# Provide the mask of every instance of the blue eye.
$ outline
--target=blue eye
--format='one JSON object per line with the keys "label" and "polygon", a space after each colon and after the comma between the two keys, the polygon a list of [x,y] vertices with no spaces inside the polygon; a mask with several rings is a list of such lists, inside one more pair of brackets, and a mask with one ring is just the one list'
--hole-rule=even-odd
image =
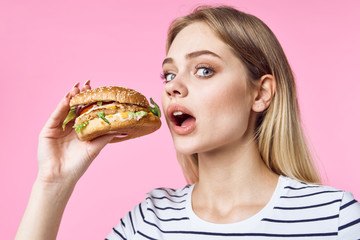
{"label": "blue eye", "polygon": [[170,81],[174,79],[176,75],[172,73],[165,73],[164,76],[164,78],[166,82]]}
{"label": "blue eye", "polygon": [[198,68],[197,69],[195,75],[196,75],[200,77],[208,77],[214,74],[214,71],[206,67],[200,67]]}

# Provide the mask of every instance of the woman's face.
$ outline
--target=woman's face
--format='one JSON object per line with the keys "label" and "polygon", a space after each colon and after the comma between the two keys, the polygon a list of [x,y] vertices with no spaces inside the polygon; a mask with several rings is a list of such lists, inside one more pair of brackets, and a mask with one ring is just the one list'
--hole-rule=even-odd
{"label": "woman's face", "polygon": [[254,98],[254,92],[248,87],[246,69],[240,60],[233,54],[231,49],[221,40],[215,34],[205,23],[200,22],[189,25],[178,34],[174,40],[163,63],[163,70],[166,83],[162,96],[162,104],[167,123],[171,132],[175,147],[178,152],[188,155],[210,151],[236,144],[245,144],[253,137],[251,115],[255,114],[251,110]]}

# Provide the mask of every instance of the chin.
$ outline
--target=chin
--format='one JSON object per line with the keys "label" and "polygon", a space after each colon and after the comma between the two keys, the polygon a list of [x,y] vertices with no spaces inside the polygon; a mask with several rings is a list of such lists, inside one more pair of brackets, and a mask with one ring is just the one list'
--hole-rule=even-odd
{"label": "chin", "polygon": [[186,148],[182,146],[180,147],[175,146],[175,149],[177,153],[185,155],[192,155],[197,153],[198,152],[192,149]]}
{"label": "chin", "polygon": [[181,141],[178,139],[173,139],[174,145],[174,147],[177,153],[185,155],[191,155],[199,152],[199,148],[197,148],[195,143],[192,141]]}
{"label": "chin", "polygon": [[208,152],[213,150],[217,148],[217,147],[212,146],[208,146],[197,144],[194,142],[193,141],[189,142],[181,141],[176,141],[174,138],[174,146],[177,153],[185,155],[191,155],[195,154]]}

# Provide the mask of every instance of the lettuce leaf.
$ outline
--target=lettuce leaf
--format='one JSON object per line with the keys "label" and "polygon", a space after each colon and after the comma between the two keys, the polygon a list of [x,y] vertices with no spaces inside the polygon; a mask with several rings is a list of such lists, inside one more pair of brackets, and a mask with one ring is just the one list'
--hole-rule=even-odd
{"label": "lettuce leaf", "polygon": [[68,123],[75,118],[76,118],[76,108],[72,108],[72,110],[71,108],[67,116],[63,122],[62,126],[63,130],[64,132],[67,124]]}
{"label": "lettuce leaf", "polygon": [[159,117],[160,119],[161,115],[161,112],[159,106],[154,102],[152,98],[150,98],[150,101],[152,105],[153,103],[154,107],[150,107],[147,109],[155,115]]}
{"label": "lettuce leaf", "polygon": [[85,122],[79,125],[75,126],[72,127],[76,129],[75,130],[78,134],[81,130],[82,129],[88,125],[88,121]]}
{"label": "lettuce leaf", "polygon": [[110,125],[110,122],[105,118],[105,114],[103,111],[97,114],[97,116],[103,120],[108,124]]}

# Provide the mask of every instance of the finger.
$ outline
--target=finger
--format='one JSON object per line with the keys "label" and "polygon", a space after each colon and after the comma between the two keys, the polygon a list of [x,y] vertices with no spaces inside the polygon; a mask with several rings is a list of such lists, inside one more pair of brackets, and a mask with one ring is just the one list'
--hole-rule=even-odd
{"label": "finger", "polygon": [[132,138],[131,136],[126,135],[122,135],[120,136],[116,136],[109,142],[111,143],[115,143],[128,140]]}
{"label": "finger", "polygon": [[63,120],[65,119],[67,115],[70,108],[69,106],[70,100],[73,96],[80,92],[79,88],[78,90],[79,83],[76,83],[73,87],[64,97],[59,103],[54,111],[46,123],[44,127],[45,128],[56,128],[62,125]]}
{"label": "finger", "polygon": [[70,108],[69,106],[70,100],[70,92],[68,92],[65,96],[59,103],[56,108],[53,112],[48,120],[45,125],[44,128],[54,128],[59,127],[67,115]]}
{"label": "finger", "polygon": [[90,80],[87,80],[84,84],[82,88],[81,87],[81,92],[84,91],[91,89],[90,82]]}
{"label": "finger", "polygon": [[79,87],[80,83],[79,82],[75,84],[70,91],[70,99],[76,95],[76,94],[80,93],[80,91]]}
{"label": "finger", "polygon": [[114,137],[114,135],[105,135],[100,137],[99,137],[95,139],[90,142],[90,145],[88,149],[88,152],[91,157],[91,159],[94,159],[100,152]]}

